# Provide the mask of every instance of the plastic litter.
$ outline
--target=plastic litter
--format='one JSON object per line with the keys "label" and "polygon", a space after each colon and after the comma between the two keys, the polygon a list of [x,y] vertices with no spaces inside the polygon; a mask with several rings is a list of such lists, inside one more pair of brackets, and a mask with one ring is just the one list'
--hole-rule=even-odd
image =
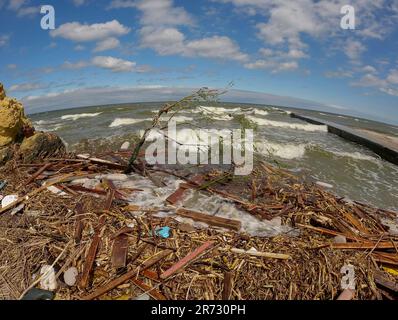
{"label": "plastic litter", "polygon": [[73,267],[72,267],[65,271],[64,276],[64,282],[69,286],[73,286],[75,285],[77,280],[78,272],[77,268]]}
{"label": "plastic litter", "polygon": [[43,290],[38,288],[32,288],[23,296],[22,300],[53,300],[55,296],[56,295],[52,292],[47,290]]}
{"label": "plastic litter", "polygon": [[57,289],[57,283],[55,271],[53,267],[49,265],[43,265],[40,272],[41,277],[42,277],[40,281],[40,285],[42,289],[47,290],[53,291]]}
{"label": "plastic litter", "polygon": [[126,141],[127,142],[124,142],[120,148],[121,151],[125,151],[129,149],[130,145],[130,142]]}
{"label": "plastic litter", "polygon": [[18,195],[8,195],[3,198],[1,203],[2,207],[3,208],[7,207],[9,205],[18,200]]}
{"label": "plastic litter", "polygon": [[330,189],[334,187],[333,185],[323,182],[319,181],[316,182],[317,185],[325,188],[329,188]]}
{"label": "plastic litter", "polygon": [[10,214],[13,215],[17,214],[18,213],[23,210],[23,209],[25,206],[25,204],[23,203],[21,204],[12,210]]}
{"label": "plastic litter", "polygon": [[337,235],[333,240],[334,243],[347,243],[347,241],[346,237],[341,235]]}
{"label": "plastic litter", "polygon": [[7,181],[5,180],[0,180],[0,191],[6,187],[7,185]]}
{"label": "plastic litter", "polygon": [[169,238],[170,236],[170,227],[166,226],[165,227],[157,228],[155,231],[155,235],[159,236],[163,238]]}
{"label": "plastic litter", "polygon": [[150,296],[144,293],[145,294],[140,295],[133,299],[136,300],[150,300]]}

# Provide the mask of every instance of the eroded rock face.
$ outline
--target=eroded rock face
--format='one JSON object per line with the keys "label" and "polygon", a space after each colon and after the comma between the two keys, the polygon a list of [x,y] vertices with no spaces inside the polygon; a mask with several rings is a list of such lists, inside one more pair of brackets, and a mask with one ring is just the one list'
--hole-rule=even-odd
{"label": "eroded rock face", "polygon": [[48,132],[36,132],[34,135],[28,138],[25,138],[20,146],[19,152],[24,162],[28,163],[36,160],[40,158],[61,156],[65,154],[66,150],[65,146],[61,139],[56,135],[52,133]]}
{"label": "eroded rock face", "polygon": [[5,164],[10,160],[11,160],[14,154],[14,150],[13,149],[11,146],[7,146],[5,147],[0,147],[0,166],[1,166]]}
{"label": "eroded rock face", "polygon": [[23,105],[16,100],[6,97],[6,94],[2,84],[0,82],[0,147],[6,146],[12,143],[18,142],[18,141],[23,139],[23,127],[32,127],[31,122],[25,117]]}

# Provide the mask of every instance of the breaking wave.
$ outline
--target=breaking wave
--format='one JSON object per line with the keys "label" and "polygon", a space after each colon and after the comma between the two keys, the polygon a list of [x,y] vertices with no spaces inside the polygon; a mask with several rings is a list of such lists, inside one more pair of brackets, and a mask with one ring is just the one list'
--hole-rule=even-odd
{"label": "breaking wave", "polygon": [[72,120],[74,121],[81,118],[94,117],[95,117],[101,114],[103,112],[98,112],[100,113],[87,113],[75,114],[65,115],[60,118],[63,120]]}
{"label": "breaking wave", "polygon": [[334,154],[341,157],[347,157],[351,158],[355,160],[363,160],[370,161],[374,162],[379,160],[375,157],[358,152],[354,152],[350,153],[351,152],[345,152],[333,151],[333,155]]}
{"label": "breaking wave", "polygon": [[252,121],[261,126],[270,126],[284,128],[300,130],[302,130],[310,132],[327,132],[327,126],[323,125],[306,124],[292,123],[276,121],[265,119],[263,119],[251,116],[246,117]]}
{"label": "breaking wave", "polygon": [[113,120],[113,121],[109,126],[110,128],[122,126],[126,125],[130,125],[135,124],[141,122],[147,121],[151,121],[153,119],[143,119],[125,118],[117,118]]}
{"label": "breaking wave", "polygon": [[276,156],[280,158],[287,159],[296,159],[301,158],[305,155],[306,149],[310,144],[289,144],[291,143],[282,144],[270,142],[259,142],[255,144],[258,152],[262,153],[262,154],[267,156],[271,155]]}

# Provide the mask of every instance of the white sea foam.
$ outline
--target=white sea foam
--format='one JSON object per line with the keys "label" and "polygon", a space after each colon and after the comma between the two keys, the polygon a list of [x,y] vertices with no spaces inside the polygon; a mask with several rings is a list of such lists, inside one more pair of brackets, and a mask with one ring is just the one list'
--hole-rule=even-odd
{"label": "white sea foam", "polygon": [[[191,117],[183,116],[179,115],[181,116],[175,116],[171,119],[173,120],[177,122],[177,123],[180,122],[184,122],[193,121],[193,118]],[[171,116],[163,116],[165,117],[161,117],[161,121],[168,121],[170,117]]]}
{"label": "white sea foam", "polygon": [[75,114],[65,115],[60,118],[63,120],[72,120],[74,121],[81,118],[95,117],[101,114],[103,112],[98,112],[100,113],[87,113]]}
{"label": "white sea foam", "polygon": [[260,115],[265,116],[269,114],[269,112],[265,110],[259,109],[254,109],[254,114],[256,115]]}
{"label": "white sea foam", "polygon": [[146,121],[151,121],[151,119],[143,119],[125,118],[116,118],[109,126],[110,128],[122,126],[126,125],[130,125]]}
{"label": "white sea foam", "polygon": [[292,144],[288,143],[282,144],[270,142],[257,142],[255,145],[258,152],[259,152],[265,155],[271,155],[279,157],[285,159],[296,159],[301,158],[305,155],[306,149],[310,144]]}
{"label": "white sea foam", "polygon": [[292,123],[276,121],[249,116],[247,118],[261,126],[270,126],[284,128],[294,129],[298,130],[302,130],[310,132],[327,132],[327,126],[323,125],[305,124],[296,123]]}
{"label": "white sea foam", "polygon": [[370,161],[374,162],[378,160],[377,158],[372,156],[363,154],[359,152],[351,152],[353,153],[347,152],[342,152],[334,151],[333,153],[338,156],[343,157],[347,157],[351,158],[355,160],[363,160]]}

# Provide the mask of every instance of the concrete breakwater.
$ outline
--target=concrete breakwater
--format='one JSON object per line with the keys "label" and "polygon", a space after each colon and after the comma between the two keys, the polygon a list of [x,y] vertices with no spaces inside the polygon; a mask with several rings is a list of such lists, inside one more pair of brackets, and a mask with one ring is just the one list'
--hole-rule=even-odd
{"label": "concrete breakwater", "polygon": [[328,132],[335,134],[345,139],[359,144],[371,150],[387,161],[398,165],[398,142],[393,140],[389,136],[365,130],[361,130],[349,127],[314,117],[303,116],[292,112],[291,117],[303,120],[312,124],[321,125],[326,125],[328,129]]}

